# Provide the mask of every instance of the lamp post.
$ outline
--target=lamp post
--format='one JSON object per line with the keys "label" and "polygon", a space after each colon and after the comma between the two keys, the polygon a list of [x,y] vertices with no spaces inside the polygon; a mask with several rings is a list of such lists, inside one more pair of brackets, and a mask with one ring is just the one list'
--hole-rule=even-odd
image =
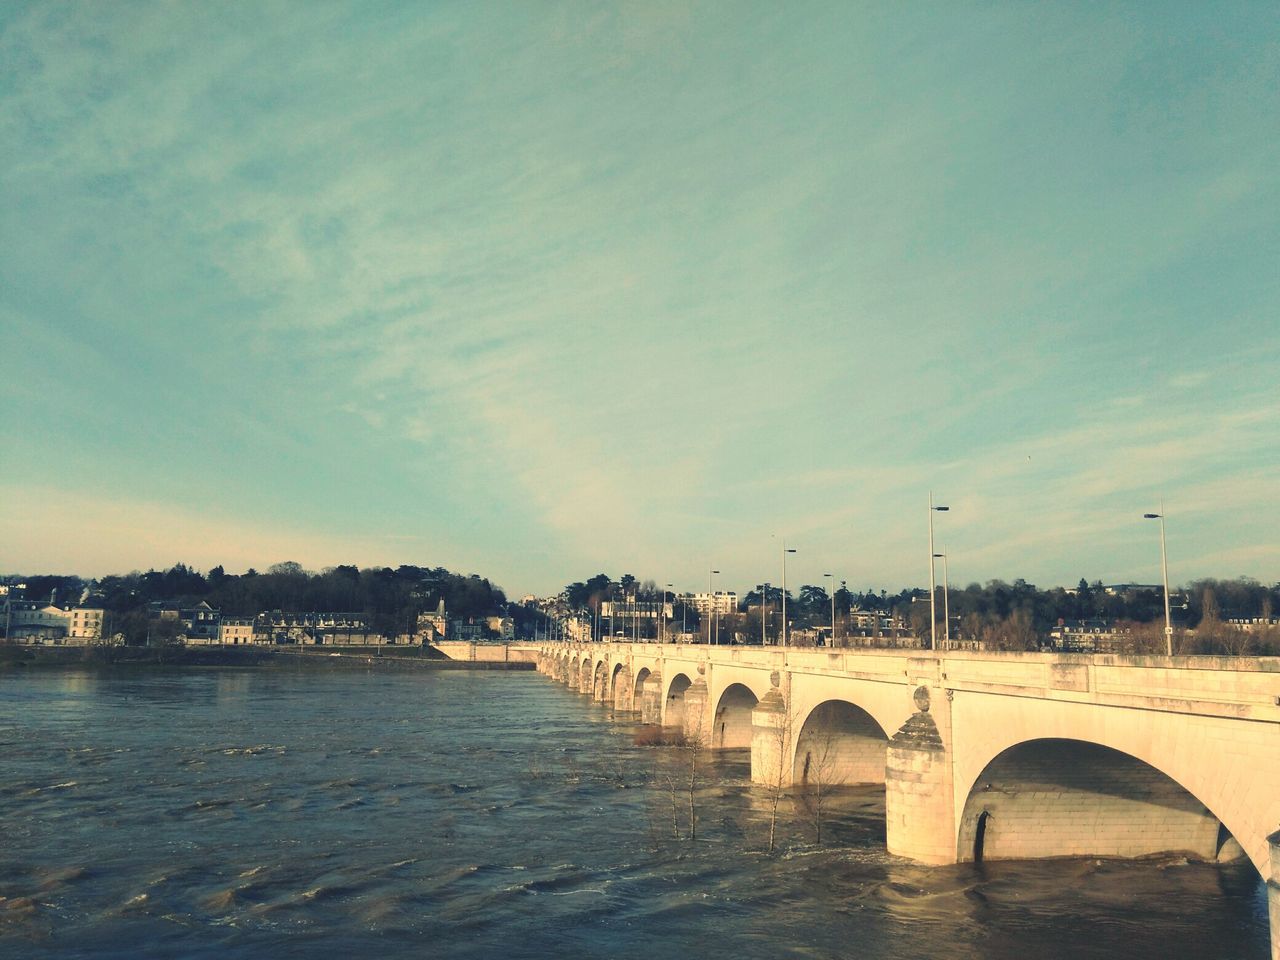
{"label": "lamp post", "polygon": [[655,642],[661,644],[663,635],[664,621],[662,614],[665,607],[665,586],[664,586],[659,598],[658,606],[655,612]]}
{"label": "lamp post", "polygon": [[832,573],[824,573],[823,577],[831,580],[830,589],[831,623],[830,645],[833,649],[835,645],[836,620],[835,613],[835,598],[834,577]]}
{"label": "lamp post", "polygon": [[663,593],[659,613],[661,619],[662,631],[662,642],[665,642],[665,602],[667,593],[673,589],[673,583],[666,583]]}
{"label": "lamp post", "polygon": [[935,506],[933,502],[933,496],[931,491],[929,497],[929,537],[930,571],[929,579],[930,585],[930,609],[931,623],[930,650],[937,650],[936,623],[936,570],[934,559],[936,555],[934,551],[934,512],[948,512],[949,506]]}
{"label": "lamp post", "polygon": [[720,571],[713,569],[709,569],[707,598],[708,600],[708,618],[707,622],[708,630],[708,645],[714,645],[713,628],[716,618],[716,612],[713,593],[712,595],[712,576],[720,574]]}
{"label": "lamp post", "polygon": [[950,623],[949,612],[949,576],[947,555],[944,547],[943,552],[934,554],[934,557],[943,559],[944,563],[944,649],[949,649],[950,642],[949,627]]}
{"label": "lamp post", "polygon": [[1166,651],[1167,656],[1173,655],[1169,592],[1167,568],[1167,560],[1165,530],[1165,520],[1163,500],[1160,502],[1160,513],[1144,513],[1144,519],[1158,519],[1160,524],[1161,561],[1164,596],[1164,604]]}
{"label": "lamp post", "polygon": [[761,614],[762,636],[762,646],[768,646],[767,635],[767,597],[769,585],[767,582],[761,585]]}
{"label": "lamp post", "polygon": [[793,554],[797,552],[795,548],[787,549],[784,539],[782,549],[782,593],[781,602],[782,620],[781,633],[782,641],[781,645],[785,648],[788,644],[788,627],[786,613],[787,585],[786,584],[786,562],[787,554]]}

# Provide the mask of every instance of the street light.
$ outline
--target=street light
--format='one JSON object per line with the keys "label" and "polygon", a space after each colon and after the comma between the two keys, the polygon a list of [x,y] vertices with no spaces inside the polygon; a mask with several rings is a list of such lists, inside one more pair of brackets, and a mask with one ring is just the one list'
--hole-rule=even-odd
{"label": "street light", "polygon": [[834,577],[832,573],[824,573],[823,577],[831,580],[830,603],[831,601],[831,627],[830,646],[834,649],[835,641],[836,624],[835,611],[835,600]]}
{"label": "street light", "polygon": [[784,539],[782,549],[782,596],[781,601],[782,623],[782,646],[785,648],[788,644],[787,638],[788,632],[787,626],[786,607],[787,592],[786,579],[786,562],[787,554],[793,554],[797,552],[796,549],[788,549],[785,545]]}
{"label": "street light", "polygon": [[761,614],[762,636],[762,646],[767,646],[767,596],[769,584],[766,582],[761,585]]}
{"label": "street light", "polygon": [[661,627],[661,642],[665,642],[665,602],[668,591],[672,591],[673,583],[667,583],[664,589],[660,606],[659,612]]}
{"label": "street light", "polygon": [[943,552],[934,554],[934,558],[942,558],[944,562],[944,618],[945,622],[944,633],[944,649],[949,649],[950,640],[949,629],[950,622],[949,613],[949,576],[947,555],[944,548]]}
{"label": "street light", "polygon": [[933,502],[933,494],[929,492],[929,541],[930,563],[930,609],[931,621],[930,650],[937,650],[936,625],[936,572],[934,546],[933,516],[935,512],[949,512],[949,506],[935,506]]}
{"label": "street light", "polygon": [[1160,525],[1161,559],[1164,596],[1165,632],[1166,640],[1166,650],[1168,657],[1173,655],[1169,592],[1167,568],[1167,562],[1163,500],[1160,501],[1161,513],[1144,513],[1144,519],[1159,519]]}
{"label": "street light", "polygon": [[714,597],[712,593],[712,576],[721,572],[710,568],[708,576],[708,589],[707,593],[708,605],[708,645],[715,645],[715,639],[713,636],[713,625],[715,625],[716,615],[717,612],[715,608]]}

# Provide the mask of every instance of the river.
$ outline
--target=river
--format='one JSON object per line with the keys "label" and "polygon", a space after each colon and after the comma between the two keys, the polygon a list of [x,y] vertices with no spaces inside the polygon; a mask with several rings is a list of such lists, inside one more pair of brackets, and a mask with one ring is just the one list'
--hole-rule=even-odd
{"label": "river", "polygon": [[534,673],[144,668],[27,670],[0,676],[0,957],[265,957],[632,958],[679,957],[1012,960],[1075,958],[1268,960],[1265,892],[1251,866],[1190,863],[1177,856],[1139,862],[1084,860],[919,867],[885,853],[882,788],[843,790],[828,811],[822,847],[814,842],[813,816],[785,801],[779,806],[779,849],[766,853],[770,805],[739,756],[702,764],[695,793],[697,840],[676,840],[688,830],[685,752],[634,745],[634,727],[615,721],[604,708]]}

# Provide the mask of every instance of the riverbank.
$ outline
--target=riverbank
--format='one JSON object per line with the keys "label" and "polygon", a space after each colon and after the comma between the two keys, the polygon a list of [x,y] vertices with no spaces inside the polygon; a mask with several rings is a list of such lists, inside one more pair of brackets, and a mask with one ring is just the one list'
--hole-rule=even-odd
{"label": "riverbank", "polygon": [[495,670],[533,670],[535,664],[515,661],[453,660],[430,648],[415,647],[387,648],[352,647],[348,648],[224,647],[139,647],[105,646],[70,647],[0,646],[0,671],[62,667],[122,667],[175,666],[249,668],[362,669]]}

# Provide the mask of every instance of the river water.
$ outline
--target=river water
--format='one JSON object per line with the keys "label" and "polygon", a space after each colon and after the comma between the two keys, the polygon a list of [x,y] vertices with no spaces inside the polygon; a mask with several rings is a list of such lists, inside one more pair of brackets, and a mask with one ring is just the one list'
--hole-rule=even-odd
{"label": "river water", "polygon": [[985,960],[1076,958],[1268,960],[1265,893],[1252,867],[1197,864],[1173,857],[1141,862],[1082,860],[924,868],[890,857],[884,848],[883,789],[845,790],[827,812],[822,846],[816,845],[812,813],[784,801],[778,809],[779,849],[766,853],[770,804],[738,756],[701,765],[695,792],[697,840],[674,839],[688,830],[688,755],[672,748],[635,746],[634,727],[613,720],[605,709],[534,673],[258,669],[242,670],[137,668],[129,671],[32,670],[0,675],[0,957],[334,957],[565,958],[760,957]]}

